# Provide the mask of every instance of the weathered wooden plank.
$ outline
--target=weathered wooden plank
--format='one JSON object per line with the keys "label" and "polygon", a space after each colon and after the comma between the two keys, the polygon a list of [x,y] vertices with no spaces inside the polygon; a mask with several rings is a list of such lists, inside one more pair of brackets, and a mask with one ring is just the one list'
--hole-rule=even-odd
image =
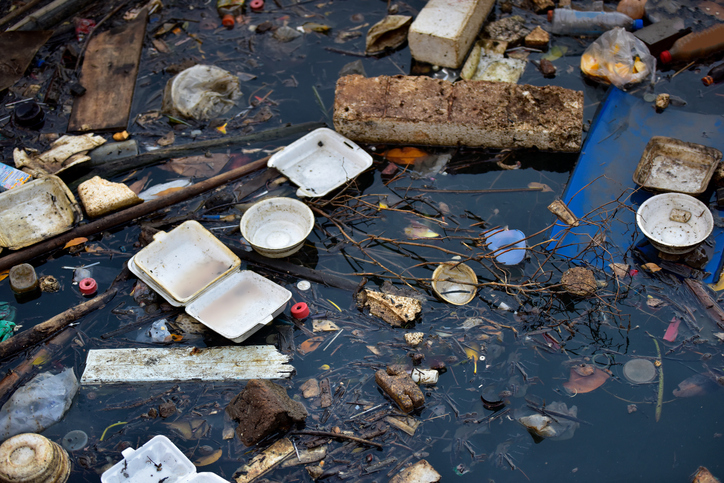
{"label": "weathered wooden plank", "polygon": [[85,55],[81,73],[81,83],[87,90],[83,96],[76,98],[68,127],[69,132],[86,131],[123,130],[127,127],[140,59],[147,19],[147,11],[144,9],[137,19],[126,25],[108,30],[92,38]]}
{"label": "weathered wooden plank", "polygon": [[236,478],[236,483],[249,483],[260,477],[277,465],[292,455],[295,451],[293,444],[288,438],[284,438],[277,441],[261,453],[256,456],[240,469],[240,473]]}
{"label": "weathered wooden plank", "polygon": [[81,379],[81,384],[98,384],[111,383],[187,381],[193,380],[216,381],[289,378],[294,370],[293,366],[289,365],[289,356],[279,353],[273,345],[263,346],[232,346],[201,349],[192,347],[172,348],[142,348],[89,350],[86,367]]}

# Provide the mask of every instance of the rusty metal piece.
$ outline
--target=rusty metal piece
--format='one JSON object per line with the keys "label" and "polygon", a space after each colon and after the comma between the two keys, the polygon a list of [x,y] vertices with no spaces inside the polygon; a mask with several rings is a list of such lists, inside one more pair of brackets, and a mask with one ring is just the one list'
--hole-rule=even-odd
{"label": "rusty metal piece", "polygon": [[424,396],[421,390],[413,381],[403,368],[388,366],[386,370],[378,370],[375,375],[376,382],[398,405],[404,413],[408,413],[424,405]]}

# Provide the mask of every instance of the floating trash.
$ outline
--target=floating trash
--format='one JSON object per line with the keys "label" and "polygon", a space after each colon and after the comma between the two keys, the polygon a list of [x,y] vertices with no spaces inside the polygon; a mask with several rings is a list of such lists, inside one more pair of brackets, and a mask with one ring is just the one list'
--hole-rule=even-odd
{"label": "floating trash", "polygon": [[654,365],[651,361],[644,359],[632,359],[623,366],[623,373],[626,379],[633,384],[644,384],[652,382],[656,376],[656,369]]}
{"label": "floating trash", "polygon": [[504,230],[487,237],[488,247],[491,251],[496,251],[503,247],[507,247],[495,256],[496,261],[505,265],[515,265],[519,263],[525,258],[526,250],[525,234],[519,230]]}
{"label": "floating trash", "polygon": [[63,438],[61,442],[63,448],[69,451],[75,451],[79,450],[83,448],[87,445],[88,441],[88,436],[84,431],[80,430],[74,430],[67,433]]}

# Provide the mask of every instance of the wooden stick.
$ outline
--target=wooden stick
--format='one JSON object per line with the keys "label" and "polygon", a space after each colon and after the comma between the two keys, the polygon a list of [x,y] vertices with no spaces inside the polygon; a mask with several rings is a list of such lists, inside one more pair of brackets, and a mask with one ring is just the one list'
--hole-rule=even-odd
{"label": "wooden stick", "polygon": [[362,444],[371,445],[382,449],[384,446],[380,443],[375,442],[353,436],[351,436],[341,433],[337,433],[322,431],[303,431],[296,431],[290,434],[306,435],[328,437],[338,439],[344,439]]}
{"label": "wooden stick", "polygon": [[268,157],[259,160],[195,184],[163,197],[137,205],[78,227],[62,234],[0,258],[0,272],[16,265],[45,254],[52,250],[63,247],[68,241],[78,237],[88,237],[100,232],[136,219],[218,187],[233,180],[265,167]]}
{"label": "wooden stick", "polygon": [[103,306],[115,296],[118,290],[114,287],[103,293],[103,294],[69,309],[36,326],[14,335],[8,339],[0,343],[0,360],[10,357],[21,351],[29,348],[58,332],[83,316]]}
{"label": "wooden stick", "polygon": [[172,158],[184,156],[212,149],[249,143],[269,141],[295,135],[326,126],[323,122],[307,122],[295,125],[288,125],[251,134],[231,136],[189,143],[156,150],[134,156],[118,159],[112,162],[91,160],[87,163],[94,168],[91,173],[68,186],[76,185],[85,180],[97,175],[107,178],[135,169],[152,165],[158,162]]}
{"label": "wooden stick", "polygon": [[0,26],[4,25],[20,15],[31,9],[41,2],[43,0],[33,0],[11,12],[1,19],[0,20]]}

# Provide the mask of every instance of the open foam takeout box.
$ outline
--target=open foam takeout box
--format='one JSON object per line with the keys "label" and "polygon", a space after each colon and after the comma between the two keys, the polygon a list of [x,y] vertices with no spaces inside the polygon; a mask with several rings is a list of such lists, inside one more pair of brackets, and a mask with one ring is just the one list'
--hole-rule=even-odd
{"label": "open foam takeout box", "polygon": [[196,221],[187,221],[169,232],[159,232],[154,237],[154,241],[140,251],[129,260],[129,269],[173,306],[185,306],[185,311],[206,326],[223,336],[235,342],[241,342],[272,320],[283,311],[291,296],[291,292],[271,281],[249,270],[239,270],[241,261],[231,250]]}

